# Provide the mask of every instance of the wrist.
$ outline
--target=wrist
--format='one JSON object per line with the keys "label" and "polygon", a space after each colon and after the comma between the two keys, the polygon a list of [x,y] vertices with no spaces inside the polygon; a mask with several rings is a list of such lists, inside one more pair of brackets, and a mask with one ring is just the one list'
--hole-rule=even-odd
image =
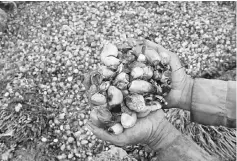
{"label": "wrist", "polygon": [[157,157],[159,157],[158,161],[168,161],[166,160],[173,161],[171,160],[180,161],[200,161],[204,160],[213,161],[217,161],[221,160],[214,155],[211,155],[208,153],[194,142],[191,138],[191,137],[183,135],[179,135],[172,143],[172,144],[165,148],[163,148],[158,151],[156,151],[157,153]]}
{"label": "wrist", "polygon": [[168,120],[164,117],[159,123],[158,127],[155,128],[157,129],[154,129],[153,135],[152,135],[147,144],[149,147],[155,151],[156,151],[167,148],[168,147],[172,144],[173,140],[174,142],[178,136],[182,135]]}
{"label": "wrist", "polygon": [[182,90],[180,99],[178,104],[178,108],[185,110],[186,110],[190,111],[192,103],[192,95],[193,91],[194,79],[192,78],[188,75],[186,77],[184,88]]}
{"label": "wrist", "polygon": [[192,102],[192,96],[194,80],[188,75],[185,74],[183,79],[178,84],[178,85],[174,83],[176,87],[176,88],[171,90],[169,94],[169,95],[166,96],[165,99],[168,103],[167,105],[163,105],[163,109],[177,108],[190,111]]}

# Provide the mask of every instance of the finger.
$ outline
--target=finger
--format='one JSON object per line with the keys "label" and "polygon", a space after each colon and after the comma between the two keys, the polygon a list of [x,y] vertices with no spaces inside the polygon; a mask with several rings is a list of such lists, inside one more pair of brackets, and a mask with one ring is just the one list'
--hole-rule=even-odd
{"label": "finger", "polygon": [[171,78],[172,76],[172,83],[171,85],[173,89],[179,87],[179,84],[184,81],[184,79],[186,75],[185,68],[183,67],[182,66],[178,57],[178,55],[177,55],[173,53],[172,52],[173,56],[171,58],[170,64],[172,71]]}
{"label": "finger", "polygon": [[127,43],[128,41],[129,46],[133,47],[137,45],[142,45],[143,44],[143,40],[141,40],[133,38],[127,38]]}
{"label": "finger", "polygon": [[146,40],[145,38],[144,42],[146,46],[155,50],[159,53],[160,52],[165,52],[166,50],[164,47],[149,40]]}
{"label": "finger", "polygon": [[[184,75],[186,75],[186,73],[180,62],[178,55],[171,52],[166,49],[162,46],[151,41],[147,40],[145,40],[145,45],[146,45],[151,48],[152,48],[158,52],[162,58],[165,63],[167,63],[168,62],[171,67],[172,71],[172,83],[175,84],[176,84],[182,80]],[[164,55],[168,55],[170,57],[168,57]]]}
{"label": "finger", "polygon": [[132,127],[124,130],[123,134],[127,140],[126,142],[130,145],[132,145],[140,143],[146,143],[149,137],[152,133],[152,119],[149,117],[155,117],[153,116],[148,116],[145,118],[140,119],[136,122],[135,126]]}
{"label": "finger", "polygon": [[170,64],[171,62],[171,52],[166,49],[162,46],[151,41],[147,40],[144,41],[146,46],[148,47],[146,48],[150,48],[154,50],[159,54],[161,58],[161,62],[164,64],[168,64],[172,65]]}
{"label": "finger", "polygon": [[116,135],[108,133],[107,131],[101,128],[99,128],[91,123],[92,122],[88,122],[87,125],[88,129],[98,138],[105,141],[111,142],[111,143],[119,146],[123,146],[127,144],[128,144],[128,139],[124,134]]}
{"label": "finger", "polygon": [[105,141],[109,141],[113,140],[113,136],[112,136],[103,129],[96,126],[90,121],[88,121],[86,125],[89,130],[100,139]]}
{"label": "finger", "polygon": [[161,57],[164,64],[168,64],[173,65],[169,63],[171,63],[171,60],[172,52],[169,51],[162,46],[153,42],[149,40],[145,40],[144,42],[147,47],[150,48],[154,49]]}
{"label": "finger", "polygon": [[160,55],[162,63],[165,64],[170,64],[172,68],[171,60],[172,52],[169,51],[162,46],[153,42],[149,40],[145,40],[144,42],[145,44],[148,48],[152,48],[154,50]]}

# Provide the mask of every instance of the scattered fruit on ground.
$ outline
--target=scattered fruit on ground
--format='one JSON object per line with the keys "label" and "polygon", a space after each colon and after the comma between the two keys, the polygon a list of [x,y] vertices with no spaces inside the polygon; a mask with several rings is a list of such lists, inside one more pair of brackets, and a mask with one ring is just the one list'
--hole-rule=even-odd
{"label": "scattered fruit on ground", "polygon": [[[130,37],[135,39],[146,38],[160,44],[171,51],[178,54],[187,73],[193,77],[211,78],[230,80],[236,80],[236,2],[20,2],[16,2],[16,8],[12,10],[6,6],[0,4],[1,11],[0,16],[0,155],[2,160],[20,160],[20,155],[29,154],[40,160],[91,160],[97,155],[110,149],[110,144],[96,138],[85,126],[89,118],[91,109],[85,92],[86,88],[82,83],[84,74],[101,66],[100,55],[103,44],[108,41],[114,44],[123,43]],[[166,114],[168,119],[182,132],[192,137],[194,141],[211,154],[220,156],[225,160],[236,160],[236,129],[230,129],[222,127],[203,126],[189,122],[189,114],[181,110],[169,110]],[[123,149],[138,160],[151,160],[155,153],[146,148],[139,145],[123,147]],[[1,27],[5,13],[7,13],[7,20],[4,28]],[[113,73],[104,68],[110,78]],[[28,160],[33,157],[26,157],[22,160]],[[142,56],[138,60],[145,60]]]}

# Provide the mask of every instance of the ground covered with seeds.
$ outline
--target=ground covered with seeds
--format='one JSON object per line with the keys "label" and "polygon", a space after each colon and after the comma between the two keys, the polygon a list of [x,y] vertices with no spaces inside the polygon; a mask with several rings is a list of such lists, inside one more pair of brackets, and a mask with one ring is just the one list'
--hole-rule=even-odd
{"label": "ground covered with seeds", "polygon": [[[104,42],[109,41],[113,43],[123,43],[128,37],[139,38],[146,38],[156,42],[173,52],[178,54],[188,74],[194,77],[212,78],[226,80],[236,80],[236,2],[230,2],[27,2],[17,3],[17,10],[11,11],[6,11],[8,17],[5,30],[0,33],[0,152],[1,160],[14,160],[18,161],[45,160],[109,160],[115,154],[100,153],[115,147],[98,139],[84,126],[89,118],[90,110],[82,82],[82,75],[92,69],[96,69],[100,64],[99,55]],[[217,155],[224,160],[236,160],[236,130],[223,127],[208,127],[189,122],[189,113],[179,110],[169,110],[166,117],[181,131],[190,136],[203,148],[213,155]],[[136,160],[150,160],[155,157],[155,153],[144,147],[139,145],[122,148]],[[135,160],[128,156],[125,160]]]}

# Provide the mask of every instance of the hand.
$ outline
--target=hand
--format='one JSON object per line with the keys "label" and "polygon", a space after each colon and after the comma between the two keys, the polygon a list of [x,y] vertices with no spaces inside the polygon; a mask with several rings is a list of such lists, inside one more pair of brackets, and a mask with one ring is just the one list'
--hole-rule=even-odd
{"label": "hand", "polygon": [[[164,108],[179,108],[187,110],[190,110],[191,102],[192,89],[193,83],[193,79],[187,75],[185,71],[180,62],[178,55],[169,51],[162,46],[148,40],[145,40],[144,42],[146,46],[154,49],[161,57],[161,61],[166,61],[171,66],[172,72],[172,81],[171,88],[172,88],[169,94],[165,98],[168,103],[167,107]],[[164,56],[166,55],[167,57]]]}
{"label": "hand", "polygon": [[163,110],[159,110],[149,114],[147,117],[139,119],[138,120],[135,125],[131,128],[125,129],[124,132],[118,135],[112,134],[103,129],[96,126],[91,123],[93,122],[87,122],[87,128],[92,131],[95,136],[100,139],[106,141],[110,142],[115,145],[120,146],[132,145],[140,143],[141,144],[147,144],[151,149],[156,150],[160,148],[163,148],[171,143],[180,133],[177,129],[165,119]]}

